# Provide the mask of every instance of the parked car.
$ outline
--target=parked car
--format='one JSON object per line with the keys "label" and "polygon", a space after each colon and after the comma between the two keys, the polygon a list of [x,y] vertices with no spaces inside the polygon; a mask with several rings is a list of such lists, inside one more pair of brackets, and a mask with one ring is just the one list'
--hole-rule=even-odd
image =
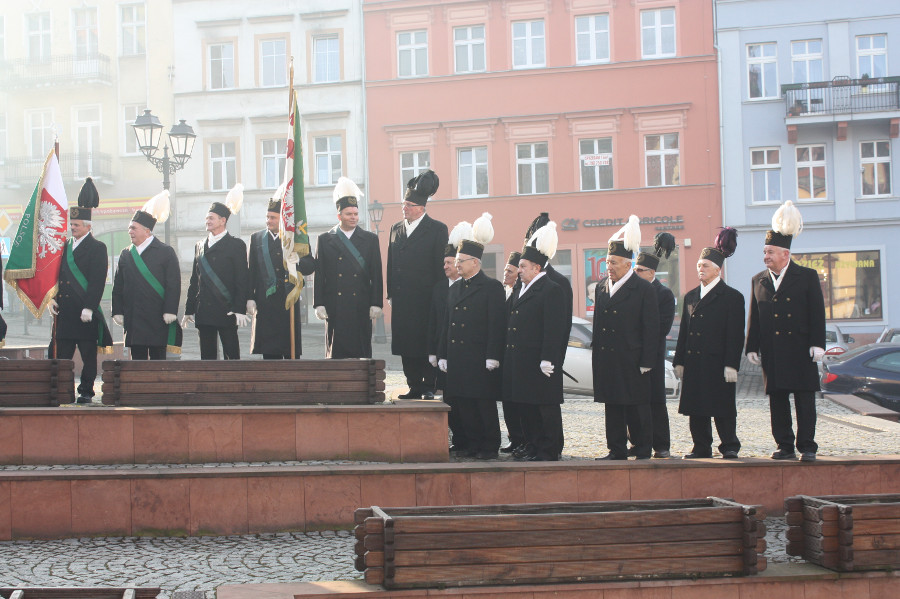
{"label": "parked car", "polygon": [[[564,389],[565,393],[580,395],[593,396],[592,353],[591,349],[592,333],[592,322],[573,315],[573,322],[564,363],[563,369],[569,376],[563,375]],[[681,381],[675,377],[673,368],[670,360],[665,361],[665,382],[667,398],[671,399],[680,397]]]}
{"label": "parked car", "polygon": [[849,350],[849,345],[856,341],[852,336],[846,336],[841,330],[838,325],[830,323],[826,323],[826,345],[825,350],[828,355],[839,355]]}
{"label": "parked car", "polygon": [[876,341],[876,343],[900,343],[900,328],[895,328],[885,327],[879,337]]}
{"label": "parked car", "polygon": [[822,363],[822,387],[825,392],[852,394],[867,399],[887,408],[900,412],[900,343],[876,343],[853,349],[837,356],[827,356]]}

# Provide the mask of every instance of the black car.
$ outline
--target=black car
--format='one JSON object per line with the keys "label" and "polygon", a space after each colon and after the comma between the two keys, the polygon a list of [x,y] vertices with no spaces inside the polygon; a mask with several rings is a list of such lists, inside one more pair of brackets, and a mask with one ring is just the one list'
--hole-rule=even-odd
{"label": "black car", "polygon": [[876,343],[853,349],[836,357],[826,358],[822,363],[822,387],[825,392],[852,394],[874,402],[884,407],[900,412],[900,343]]}

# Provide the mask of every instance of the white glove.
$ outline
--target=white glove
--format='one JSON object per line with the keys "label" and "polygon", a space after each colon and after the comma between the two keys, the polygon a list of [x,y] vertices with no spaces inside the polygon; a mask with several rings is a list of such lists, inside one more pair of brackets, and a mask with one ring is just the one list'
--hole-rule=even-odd
{"label": "white glove", "polygon": [[746,354],[747,358],[750,363],[756,365],[760,365],[761,362],[759,356],[756,352],[749,352]]}
{"label": "white glove", "polygon": [[169,313],[164,313],[163,316],[163,320],[167,325],[172,323],[176,321],[177,319],[177,315]]}
{"label": "white glove", "polygon": [[645,374],[651,370],[651,368],[647,367],[640,367],[639,370],[640,370],[640,374]]}
{"label": "white glove", "polygon": [[288,257],[287,260],[288,264],[298,264],[300,258],[298,253],[296,252],[291,252]]}
{"label": "white glove", "polygon": [[239,327],[244,327],[248,326],[251,322],[251,318],[244,314],[235,313],[234,316],[235,316],[236,322]]}
{"label": "white glove", "polygon": [[488,371],[492,371],[498,369],[500,364],[499,361],[492,359],[487,359],[486,362],[486,368]]}
{"label": "white glove", "polygon": [[381,307],[375,306],[371,306],[369,309],[369,319],[375,319],[381,317],[383,312]]}
{"label": "white glove", "polygon": [[257,311],[257,303],[253,300],[248,300],[246,306],[246,313],[250,316],[256,315]]}
{"label": "white glove", "polygon": [[437,367],[438,363],[436,355],[429,355],[428,357],[429,363],[430,363],[432,367]]}
{"label": "white glove", "polygon": [[182,329],[187,328],[188,324],[193,323],[195,318],[191,315],[184,315],[181,321],[181,325]]}
{"label": "white glove", "polygon": [[447,372],[448,365],[446,359],[442,359],[438,360],[438,366],[441,371],[445,373]]}
{"label": "white glove", "polygon": [[545,376],[549,377],[553,374],[554,370],[553,364],[546,360],[540,361],[540,369]]}
{"label": "white glove", "polygon": [[326,309],[324,306],[319,306],[315,308],[315,315],[318,320],[326,320],[328,317]]}
{"label": "white glove", "polygon": [[675,365],[674,368],[674,372],[675,376],[678,380],[683,378],[684,366],[682,365]]}
{"label": "white glove", "polygon": [[726,383],[736,383],[737,381],[738,374],[737,370],[731,367],[724,367],[724,377]]}
{"label": "white glove", "polygon": [[112,319],[115,324],[119,326],[123,326],[123,324],[124,320],[123,315],[113,315]]}
{"label": "white glove", "polygon": [[816,346],[810,346],[810,356],[814,362],[820,362],[823,358],[825,351],[824,349]]}
{"label": "white glove", "polygon": [[55,299],[51,298],[48,302],[48,309],[51,314],[51,315],[56,316],[58,315],[58,304]]}
{"label": "white glove", "polygon": [[87,323],[91,322],[92,318],[93,311],[86,308],[82,310],[80,318],[82,322]]}

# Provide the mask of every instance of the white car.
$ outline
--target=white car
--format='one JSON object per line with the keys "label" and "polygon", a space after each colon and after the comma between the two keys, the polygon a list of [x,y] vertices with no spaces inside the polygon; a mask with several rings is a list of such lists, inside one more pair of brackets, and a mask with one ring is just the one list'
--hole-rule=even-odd
{"label": "white car", "polygon": [[[572,326],[563,368],[564,372],[563,378],[564,392],[570,394],[593,396],[592,355],[591,345],[592,337],[592,322],[573,315]],[[674,370],[670,361],[665,360],[665,379],[666,395],[668,399],[679,398],[681,389],[681,381],[675,377]]]}

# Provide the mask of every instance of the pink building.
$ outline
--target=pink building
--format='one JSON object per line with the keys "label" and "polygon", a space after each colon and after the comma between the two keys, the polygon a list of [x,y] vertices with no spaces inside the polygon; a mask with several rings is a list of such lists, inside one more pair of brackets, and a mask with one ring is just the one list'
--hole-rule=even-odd
{"label": "pink building", "polygon": [[655,234],[663,229],[675,234],[679,251],[660,265],[659,276],[679,297],[696,284],[695,264],[701,249],[711,243],[721,222],[717,65],[714,50],[712,3],[693,0],[508,0],[480,1],[364,0],[364,10],[369,180],[369,198],[387,205],[381,230],[382,248],[386,251],[388,226],[401,218],[399,206],[406,180],[429,167],[441,176],[441,188],[428,206],[430,215],[449,226],[491,211],[496,235],[483,260],[488,274],[497,277],[510,251],[521,249],[526,227],[543,210],[559,225],[560,246],[553,264],[573,281],[576,315],[590,314],[589,285],[603,273],[607,241],[633,212],[642,218],[643,245],[652,245]]}

